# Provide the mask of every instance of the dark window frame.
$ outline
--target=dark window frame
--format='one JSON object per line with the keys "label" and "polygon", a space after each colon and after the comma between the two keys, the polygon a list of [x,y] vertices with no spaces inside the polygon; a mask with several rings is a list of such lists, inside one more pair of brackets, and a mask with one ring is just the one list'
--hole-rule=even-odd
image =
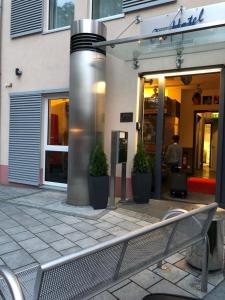
{"label": "dark window frame", "polygon": [[[114,13],[109,15],[103,16],[99,16],[97,17],[97,12],[96,14],[95,16],[95,9],[94,7],[96,3],[94,2],[98,1],[98,2],[102,0],[92,0],[92,9],[91,7],[92,11],[91,9],[92,13],[92,18],[97,20],[102,19],[112,18],[118,16],[125,14],[123,12],[123,0],[118,0],[121,1],[121,11],[117,13]],[[96,8],[96,13],[97,11],[97,10]],[[98,10],[100,10],[99,8]]]}
{"label": "dark window frame", "polygon": [[[57,24],[58,20],[54,19],[58,17],[57,13],[57,9],[56,5],[57,3],[56,1],[58,0],[48,0],[47,23],[47,30],[50,31],[55,31],[62,30],[66,28],[70,28],[71,24],[74,19],[75,4],[75,0],[67,0],[69,4],[69,2],[73,2],[73,8],[71,18],[71,21],[69,17],[69,21],[68,24],[62,26],[58,26]],[[52,6],[54,11],[52,13]]]}
{"label": "dark window frame", "polygon": [[173,3],[178,1],[176,0],[151,0],[147,1],[139,0],[133,1],[135,0],[123,0],[123,12],[126,13],[132,12],[138,10],[145,9],[157,6]]}

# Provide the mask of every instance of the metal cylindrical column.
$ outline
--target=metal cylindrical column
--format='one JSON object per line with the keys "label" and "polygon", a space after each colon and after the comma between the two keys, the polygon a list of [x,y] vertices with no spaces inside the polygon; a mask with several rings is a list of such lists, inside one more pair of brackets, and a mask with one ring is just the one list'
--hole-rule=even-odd
{"label": "metal cylindrical column", "polygon": [[[208,270],[210,271],[214,271],[219,270],[224,268],[224,217],[222,216],[215,215],[208,231],[209,248],[208,259]],[[202,241],[187,249],[186,254],[186,259],[188,263],[192,266],[197,268],[200,269],[202,268],[202,255],[204,247],[204,242]]]}
{"label": "metal cylindrical column", "polygon": [[88,186],[88,166],[91,153],[97,141],[103,140],[105,89],[105,49],[94,47],[92,43],[105,40],[106,32],[105,24],[93,20],[87,19],[85,20],[74,21],[71,30],[71,47],[70,70],[70,98],[69,121],[69,147],[68,170],[68,194],[67,203],[78,206],[84,206],[89,205]]}

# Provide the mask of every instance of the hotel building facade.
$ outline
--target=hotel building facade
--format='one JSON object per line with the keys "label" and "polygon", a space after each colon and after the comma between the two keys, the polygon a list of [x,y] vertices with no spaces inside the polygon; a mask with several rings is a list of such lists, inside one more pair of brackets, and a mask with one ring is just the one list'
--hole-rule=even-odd
{"label": "hotel building facade", "polygon": [[[178,134],[183,151],[182,166],[187,172],[190,178],[200,178],[199,187],[189,185],[190,192],[197,198],[196,193],[219,202],[221,207],[225,207],[225,122],[224,118],[225,92],[225,2],[210,0],[135,0],[1,0],[1,84],[0,127],[0,183],[5,184],[15,183],[36,186],[50,186],[67,189],[68,176],[69,126],[70,92],[71,88],[70,75],[70,54],[71,26],[73,20],[94,19],[104,23],[106,30],[106,43],[94,45],[99,49],[106,49],[106,57],[105,78],[96,83],[94,93],[105,96],[104,119],[104,148],[110,162],[111,132],[117,130],[128,132],[127,185],[127,196],[132,197],[131,178],[133,160],[139,139],[143,141],[153,165],[153,192],[155,198],[168,198],[168,171],[166,165],[166,151],[173,135]],[[119,194],[119,178],[122,170],[120,164],[117,169],[117,193]],[[212,186],[212,191],[207,190],[208,185]]]}

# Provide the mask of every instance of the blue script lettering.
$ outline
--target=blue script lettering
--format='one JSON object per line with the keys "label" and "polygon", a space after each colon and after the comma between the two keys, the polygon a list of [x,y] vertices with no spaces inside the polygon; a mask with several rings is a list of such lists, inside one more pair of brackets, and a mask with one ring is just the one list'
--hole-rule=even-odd
{"label": "blue script lettering", "polygon": [[203,7],[198,17],[194,17],[193,15],[188,18],[185,22],[180,19],[182,18],[180,18],[176,21],[175,19],[172,24],[172,29],[174,29],[184,27],[191,26],[195,25],[204,21],[203,14],[204,16],[204,9]]}
{"label": "blue script lettering", "polygon": [[184,27],[193,26],[199,23],[202,23],[204,20],[203,15],[204,17],[204,8],[202,8],[200,12],[198,17],[194,17],[193,15],[189,17],[188,17],[186,21],[182,21],[180,17],[178,20],[173,21],[171,26],[162,28],[156,28],[152,31],[155,32],[159,32],[167,30],[180,28]]}

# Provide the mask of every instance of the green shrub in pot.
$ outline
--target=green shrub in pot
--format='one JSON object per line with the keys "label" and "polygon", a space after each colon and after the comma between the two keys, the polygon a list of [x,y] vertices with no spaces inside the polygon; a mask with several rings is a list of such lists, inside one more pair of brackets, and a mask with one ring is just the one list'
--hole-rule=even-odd
{"label": "green shrub in pot", "polygon": [[136,154],[135,155],[133,164],[132,177],[133,198],[136,203],[148,203],[149,200],[151,196],[152,176],[150,161],[148,156],[146,152],[145,151],[143,142],[140,142],[138,145]]}
{"label": "green shrub in pot", "polygon": [[102,209],[106,208],[108,203],[109,187],[108,165],[106,156],[104,152],[103,148],[101,144],[97,144],[93,152],[92,153],[90,160],[89,169],[89,199],[90,203],[94,209]]}

